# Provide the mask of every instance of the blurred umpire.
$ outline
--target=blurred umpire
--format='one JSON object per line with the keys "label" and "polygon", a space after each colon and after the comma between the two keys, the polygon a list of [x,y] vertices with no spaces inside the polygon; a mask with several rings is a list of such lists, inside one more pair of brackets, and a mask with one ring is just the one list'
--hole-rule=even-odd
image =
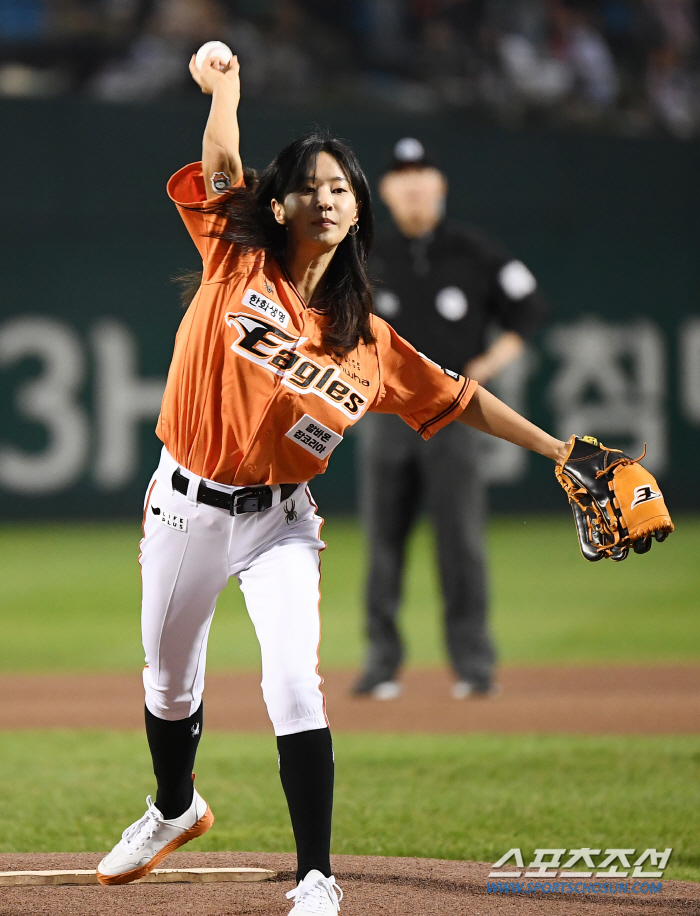
{"label": "blurred umpire", "polygon": [[[457,423],[450,424],[426,442],[397,416],[370,414],[359,423],[363,512],[369,540],[370,565],[366,593],[368,652],[364,671],[353,692],[388,700],[400,694],[397,678],[404,656],[397,624],[407,539],[423,501],[436,531],[447,649],[456,680],[452,689],[455,699],[494,693],[494,648],[487,621],[487,582],[484,551],[485,488],[480,475],[478,445],[474,430]],[[415,138],[404,138],[395,145],[390,165],[380,181],[379,192],[392,217],[393,227],[375,242],[371,268],[377,282],[375,310],[422,353],[446,369],[486,383],[519,356],[544,314],[544,302],[529,268],[472,228],[444,220],[447,180]]]}

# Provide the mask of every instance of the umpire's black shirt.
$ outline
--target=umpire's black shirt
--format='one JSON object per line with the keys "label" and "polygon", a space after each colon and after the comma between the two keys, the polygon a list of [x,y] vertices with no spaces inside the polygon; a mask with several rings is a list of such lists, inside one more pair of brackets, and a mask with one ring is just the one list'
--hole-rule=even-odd
{"label": "umpire's black shirt", "polygon": [[369,269],[375,281],[375,310],[403,337],[425,355],[445,368],[462,373],[467,362],[487,349],[487,329],[495,323],[503,330],[514,331],[526,339],[532,334],[544,314],[545,304],[533,276],[522,262],[515,260],[501,247],[472,228],[443,222],[428,236],[418,239],[407,239],[394,227],[377,238],[373,250]]}

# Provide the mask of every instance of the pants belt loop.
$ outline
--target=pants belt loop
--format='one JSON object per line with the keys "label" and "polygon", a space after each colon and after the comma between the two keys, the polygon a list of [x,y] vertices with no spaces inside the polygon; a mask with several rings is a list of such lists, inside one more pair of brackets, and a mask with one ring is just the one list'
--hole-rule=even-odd
{"label": "pants belt loop", "polygon": [[171,491],[170,495],[173,496],[175,492],[172,481],[173,473],[174,470],[178,465],[163,445],[161,452],[161,457],[158,470],[162,467],[167,476],[164,479],[164,484],[167,480],[167,485]]}
{"label": "pants belt loop", "polygon": [[197,499],[199,487],[202,480],[202,477],[195,475],[188,471],[187,473],[188,479],[188,487],[186,497],[188,504],[193,505],[197,505]]}
{"label": "pants belt loop", "polygon": [[272,499],[271,508],[279,505],[281,501],[281,485],[269,485],[272,492]]}

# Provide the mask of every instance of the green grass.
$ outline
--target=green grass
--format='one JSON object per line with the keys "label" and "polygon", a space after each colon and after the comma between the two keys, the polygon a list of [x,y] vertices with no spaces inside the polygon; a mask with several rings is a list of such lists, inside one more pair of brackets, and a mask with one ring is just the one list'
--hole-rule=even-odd
{"label": "green grass", "polygon": [[[494,860],[513,845],[529,856],[536,847],[674,847],[668,878],[700,880],[700,844],[696,813],[700,799],[700,737],[618,738],[336,735],[337,785],[334,852]],[[570,517],[557,518],[494,518],[489,530],[494,626],[503,661],[514,663],[699,661],[700,649],[699,592],[700,518],[681,518],[674,537],[648,554],[619,563],[588,564],[580,558]],[[0,529],[0,671],[122,671],[140,666],[138,527],[132,524],[6,525]],[[16,818],[16,804],[0,807],[0,851],[73,851],[106,849],[143,810],[143,798],[154,786],[144,737],[130,732],[0,732],[4,797],[17,799],[23,816]],[[194,849],[293,850],[293,842],[278,778],[273,736],[206,734],[198,760],[198,786],[215,808],[217,825]],[[328,667],[357,666],[361,658],[363,542],[354,521],[332,520],[323,527],[329,550],[323,555],[323,664]],[[411,663],[429,665],[444,661],[432,540],[424,525],[412,541],[403,621]],[[209,646],[211,668],[257,667],[259,650],[235,582],[222,595]]]}
{"label": "green grass", "polygon": [[[687,662],[700,660],[700,617],[697,613],[697,597],[700,592],[700,517],[682,517],[672,538],[643,557],[632,556],[623,563],[586,563],[579,554],[572,519],[505,517],[492,519],[489,529],[489,551],[493,598],[492,620],[503,663],[638,662]],[[139,624],[140,580],[137,558],[140,530],[136,524],[3,525],[0,529],[0,623],[4,637],[0,646],[0,671],[19,672],[126,670],[142,664]],[[364,570],[364,544],[356,522],[336,519],[326,523],[322,532],[330,547],[323,555],[322,662],[325,667],[357,667],[362,657],[362,594]],[[403,622],[410,664],[433,665],[444,661],[433,545],[428,526],[421,526],[411,543]],[[259,664],[258,646],[235,579],[222,594],[209,643],[209,669],[254,668]]]}
{"label": "green grass", "polygon": [[[394,736],[336,735],[337,783],[333,853],[430,857],[494,861],[511,847],[520,847],[525,857],[538,848],[674,848],[666,878],[700,881],[700,840],[696,813],[700,804],[700,737],[606,737]],[[100,851],[112,846],[126,825],[143,813],[143,798],[154,788],[144,736],[132,733],[55,731],[0,733],[0,757],[3,761],[5,796],[16,801],[0,808],[0,851]],[[213,806],[217,820],[213,830],[189,848],[203,850],[293,851],[293,841],[277,771],[276,750],[273,736],[208,734],[203,739],[198,760],[198,788]]]}

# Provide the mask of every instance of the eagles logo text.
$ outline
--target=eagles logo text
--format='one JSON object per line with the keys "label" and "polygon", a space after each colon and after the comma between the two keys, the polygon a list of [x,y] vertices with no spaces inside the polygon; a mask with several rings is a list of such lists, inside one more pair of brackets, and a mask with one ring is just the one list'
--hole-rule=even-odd
{"label": "eagles logo text", "polygon": [[315,361],[296,352],[299,346],[307,339],[292,336],[278,326],[247,314],[227,313],[225,319],[228,326],[236,328],[241,334],[230,348],[237,354],[281,377],[283,385],[302,394],[310,393],[318,396],[352,419],[360,418],[369,400],[340,379],[341,371],[337,365],[325,366],[319,365]]}

